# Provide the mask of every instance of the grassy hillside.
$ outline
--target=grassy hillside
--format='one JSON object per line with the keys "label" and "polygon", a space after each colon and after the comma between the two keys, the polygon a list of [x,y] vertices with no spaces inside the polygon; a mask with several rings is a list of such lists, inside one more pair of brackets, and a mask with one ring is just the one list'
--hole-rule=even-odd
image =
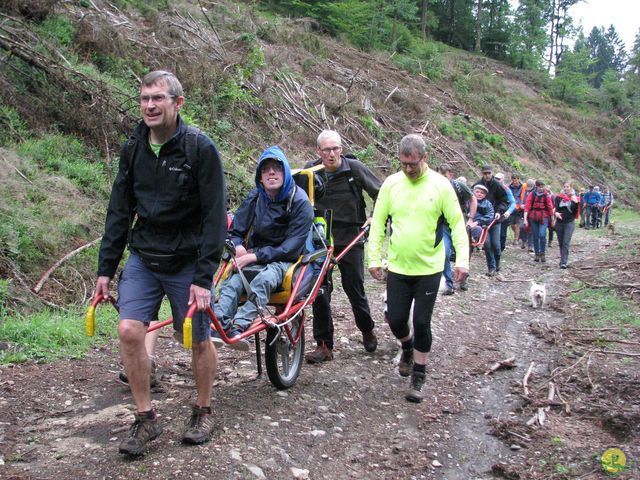
{"label": "grassy hillside", "polygon": [[251,4],[228,2],[203,3],[205,10],[192,3],[165,0],[104,2],[99,0],[14,2],[0,6],[0,144],[2,161],[0,199],[0,301],[4,315],[42,307],[41,300],[58,305],[81,304],[91,293],[97,248],[87,249],[55,271],[38,296],[27,291],[56,259],[100,236],[110,183],[117,165],[119,146],[137,120],[137,87],[143,74],[158,67],[175,71],[185,87],[187,100],[184,116],[214,138],[222,152],[233,205],[251,185],[257,156],[267,145],[280,144],[295,166],[313,157],[315,136],[325,127],[341,131],[348,148],[382,177],[396,170],[395,149],[400,138],[408,132],[420,132],[431,143],[432,167],[445,161],[454,165],[460,175],[476,179],[481,164],[490,163],[507,174],[516,170],[525,177],[543,177],[556,190],[567,177],[582,185],[611,185],[621,204],[638,205],[640,188],[633,162],[624,157],[621,118],[584,108],[579,111],[547,98],[536,75],[436,43],[425,43],[422,57],[364,53],[315,31],[312,21],[287,19],[255,10]]}

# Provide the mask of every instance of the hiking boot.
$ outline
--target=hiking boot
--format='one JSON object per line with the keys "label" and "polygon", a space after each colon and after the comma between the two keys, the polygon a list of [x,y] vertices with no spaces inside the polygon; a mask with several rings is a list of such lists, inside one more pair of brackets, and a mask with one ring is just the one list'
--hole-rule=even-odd
{"label": "hiking boot", "polygon": [[366,352],[373,353],[377,348],[378,341],[375,334],[372,329],[371,331],[362,333],[363,343]]}
{"label": "hiking boot", "polygon": [[540,255],[537,253],[536,253],[534,258],[534,262],[540,262]]}
{"label": "hiking boot", "polygon": [[463,280],[465,281],[460,282],[459,286],[460,290],[465,291],[469,290],[468,289],[468,286],[467,279]]}
{"label": "hiking boot", "polygon": [[135,419],[133,424],[130,428],[130,432],[129,437],[122,441],[119,446],[119,453],[134,456],[140,456],[144,454],[146,449],[146,444],[150,441],[155,439],[162,433],[163,429],[157,422],[157,418],[150,419],[144,414],[134,413]]}
{"label": "hiking boot", "polygon": [[333,360],[333,352],[327,346],[325,342],[323,342],[317,346],[315,350],[305,355],[305,360],[308,362],[306,363],[315,364]]}
{"label": "hiking boot", "polygon": [[489,277],[492,277],[496,275],[496,270],[494,269],[492,269],[488,271],[486,275]]}
{"label": "hiking boot", "polygon": [[405,399],[410,402],[417,403],[423,402],[424,395],[421,391],[423,386],[425,382],[426,374],[421,372],[412,371],[410,388],[406,395],[405,394]]}
{"label": "hiking boot", "polygon": [[204,443],[210,440],[214,429],[214,420],[210,410],[210,408],[204,408],[196,406],[192,406],[192,413],[189,419],[186,423],[187,427],[182,439],[183,443],[196,445]]}
{"label": "hiking boot", "polygon": [[546,263],[546,258],[544,253],[541,253],[540,256],[540,262],[542,263]]}
{"label": "hiking boot", "polygon": [[455,293],[454,289],[450,287],[448,287],[443,290],[442,295],[448,295],[446,296],[453,295]]}
{"label": "hiking boot", "polygon": [[[235,343],[228,344],[229,347],[235,350],[245,352],[249,352],[249,344],[248,339],[244,338]],[[231,329],[227,334],[230,340],[240,336],[243,333],[238,329]]]}
{"label": "hiking boot", "polygon": [[[156,369],[156,364],[154,360],[151,360],[150,383],[151,388],[157,387],[159,384],[159,379],[160,375],[157,374]],[[128,384],[128,378],[124,370],[119,373],[118,377],[121,382]]]}
{"label": "hiking boot", "polygon": [[411,375],[412,369],[414,363],[413,356],[413,349],[406,351],[403,348],[398,367],[398,371],[399,375],[403,377],[407,377]]}

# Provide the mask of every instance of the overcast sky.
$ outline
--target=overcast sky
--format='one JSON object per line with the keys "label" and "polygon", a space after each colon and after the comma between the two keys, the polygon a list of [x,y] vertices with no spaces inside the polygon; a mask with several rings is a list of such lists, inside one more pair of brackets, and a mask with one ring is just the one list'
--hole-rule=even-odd
{"label": "overcast sky", "polygon": [[576,26],[582,23],[584,30],[585,36],[588,36],[593,27],[599,27],[604,26],[606,30],[612,23],[625,45],[625,49],[628,54],[631,51],[636,35],[640,29],[640,0],[586,0],[577,4],[570,8],[569,12],[573,19]]}

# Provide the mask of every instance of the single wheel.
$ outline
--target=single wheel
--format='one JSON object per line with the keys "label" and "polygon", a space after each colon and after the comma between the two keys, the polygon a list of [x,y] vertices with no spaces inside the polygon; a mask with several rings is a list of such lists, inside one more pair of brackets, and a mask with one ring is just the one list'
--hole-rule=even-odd
{"label": "single wheel", "polygon": [[303,362],[305,337],[304,336],[304,312],[288,325],[290,332],[291,338],[298,339],[296,345],[293,346],[285,329],[271,328],[267,330],[265,353],[265,359],[268,376],[272,384],[280,390],[288,389],[295,384]]}

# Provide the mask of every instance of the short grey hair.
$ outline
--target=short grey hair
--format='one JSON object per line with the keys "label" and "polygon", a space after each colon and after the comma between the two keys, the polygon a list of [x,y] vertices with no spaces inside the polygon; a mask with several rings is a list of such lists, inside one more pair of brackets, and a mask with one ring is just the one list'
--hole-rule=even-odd
{"label": "short grey hair", "polygon": [[426,144],[424,140],[420,135],[416,134],[408,134],[400,140],[399,149],[399,155],[404,156],[410,156],[415,153],[421,158],[426,154],[427,149]]}
{"label": "short grey hair", "polygon": [[149,73],[144,76],[141,82],[141,86],[149,87],[163,82],[166,83],[169,88],[169,95],[176,97],[183,96],[183,88],[180,82],[174,74],[167,71],[157,70]]}
{"label": "short grey hair", "polygon": [[318,135],[317,140],[317,146],[320,147],[320,144],[325,140],[331,139],[335,139],[341,147],[341,138],[338,132],[333,130],[324,130]]}

